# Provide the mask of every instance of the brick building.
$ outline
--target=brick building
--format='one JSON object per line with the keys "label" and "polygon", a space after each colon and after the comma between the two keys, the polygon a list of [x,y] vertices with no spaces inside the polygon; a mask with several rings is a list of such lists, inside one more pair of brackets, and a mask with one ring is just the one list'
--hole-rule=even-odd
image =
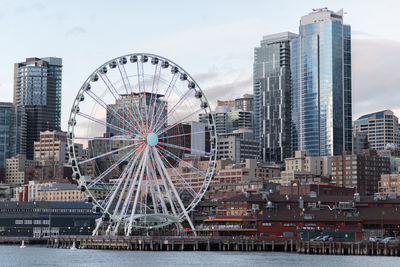
{"label": "brick building", "polygon": [[390,173],[390,162],[389,158],[378,156],[375,151],[364,151],[363,154],[359,155],[344,153],[340,156],[333,157],[332,162],[332,182],[341,187],[353,187],[362,195],[372,195],[378,191],[378,182],[382,174]]}

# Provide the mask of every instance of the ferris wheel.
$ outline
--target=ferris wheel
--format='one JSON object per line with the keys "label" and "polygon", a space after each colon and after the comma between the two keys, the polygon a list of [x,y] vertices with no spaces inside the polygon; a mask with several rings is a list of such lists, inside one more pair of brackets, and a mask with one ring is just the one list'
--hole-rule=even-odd
{"label": "ferris wheel", "polygon": [[[188,214],[202,198],[210,183],[215,169],[216,143],[216,135],[214,122],[209,103],[195,80],[181,67],[172,61],[157,55],[142,53],[136,53],[115,58],[103,64],[90,75],[80,89],[73,104],[68,124],[68,147],[73,176],[79,183],[79,190],[87,193],[87,201],[93,202],[95,211],[103,214],[97,221],[93,236],[105,230],[107,234],[116,234],[122,231],[128,237],[134,229],[152,229],[174,224],[182,229],[182,222],[186,220],[195,234],[194,226]],[[80,143],[87,147],[87,155],[81,158],[76,147]]]}

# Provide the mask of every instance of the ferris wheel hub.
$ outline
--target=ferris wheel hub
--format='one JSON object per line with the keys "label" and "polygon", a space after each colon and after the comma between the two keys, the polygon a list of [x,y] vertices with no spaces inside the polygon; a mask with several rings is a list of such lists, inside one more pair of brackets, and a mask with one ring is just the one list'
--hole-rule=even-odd
{"label": "ferris wheel hub", "polygon": [[149,133],[147,136],[147,144],[152,147],[156,146],[158,143],[158,135],[154,133]]}

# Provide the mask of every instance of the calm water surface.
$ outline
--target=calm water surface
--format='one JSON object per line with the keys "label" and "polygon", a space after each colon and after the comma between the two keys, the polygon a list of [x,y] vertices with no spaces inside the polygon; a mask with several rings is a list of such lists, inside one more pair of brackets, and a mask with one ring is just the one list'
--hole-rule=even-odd
{"label": "calm water surface", "polygon": [[239,252],[159,252],[125,251],[91,250],[86,250],[80,249],[73,251],[66,249],[57,249],[35,246],[31,246],[21,249],[17,246],[0,246],[0,266],[8,267],[19,266],[69,266],[73,267],[82,266],[94,267],[143,266],[221,266],[277,266],[281,267],[288,266],[310,266],[314,267],[321,266],[360,266],[364,267],[377,266],[400,266],[400,257],[354,256],[335,256],[303,255],[292,253],[251,252],[253,253]]}

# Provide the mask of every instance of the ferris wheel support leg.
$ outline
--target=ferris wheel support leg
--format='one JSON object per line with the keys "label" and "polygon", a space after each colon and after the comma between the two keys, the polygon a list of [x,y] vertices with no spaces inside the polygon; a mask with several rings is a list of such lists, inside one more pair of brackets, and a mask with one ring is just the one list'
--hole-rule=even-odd
{"label": "ferris wheel support leg", "polygon": [[156,158],[161,167],[164,172],[170,186],[186,218],[195,236],[197,236],[197,234],[194,226],[186,210],[185,206],[184,206],[180,197],[167,171],[166,170],[164,165],[158,153],[155,153]]}
{"label": "ferris wheel support leg", "polygon": [[158,152],[155,150],[153,150],[154,159],[157,164],[156,164],[158,172],[159,172],[161,179],[163,183],[163,185],[167,194],[168,201],[170,202],[171,208],[172,211],[175,217],[179,216],[178,215],[177,213],[174,205],[175,205],[172,200],[172,197],[169,190],[166,182],[166,178],[164,178],[164,175],[161,169],[160,168],[160,164],[159,166],[158,162],[155,157]]}
{"label": "ferris wheel support leg", "polygon": [[147,146],[145,150],[141,165],[142,167],[136,193],[135,196],[134,204],[132,208],[130,219],[127,231],[127,236],[129,236],[131,232],[133,220],[134,215],[135,215],[137,203],[143,179],[144,169],[145,171],[146,167],[148,156],[149,149]]}
{"label": "ferris wheel support leg", "polygon": [[[139,155],[137,155],[134,159],[129,168],[127,172],[128,177],[125,180],[125,182],[122,190],[119,197],[118,201],[114,210],[114,217],[117,215],[119,207],[123,198],[130,180],[133,179],[133,175],[132,177],[133,172],[133,168],[135,165],[139,157]],[[129,203],[129,195],[125,200],[123,206],[120,211],[120,215],[114,228],[113,234],[116,235],[118,231],[119,226],[126,208],[126,205],[125,205],[127,198]],[[132,184],[136,183],[135,182],[135,180],[134,180]]]}
{"label": "ferris wheel support leg", "polygon": [[98,235],[98,231],[101,226],[103,222],[102,222],[101,218],[100,218],[96,225],[96,228],[93,230],[92,235],[92,236],[96,236]]}

